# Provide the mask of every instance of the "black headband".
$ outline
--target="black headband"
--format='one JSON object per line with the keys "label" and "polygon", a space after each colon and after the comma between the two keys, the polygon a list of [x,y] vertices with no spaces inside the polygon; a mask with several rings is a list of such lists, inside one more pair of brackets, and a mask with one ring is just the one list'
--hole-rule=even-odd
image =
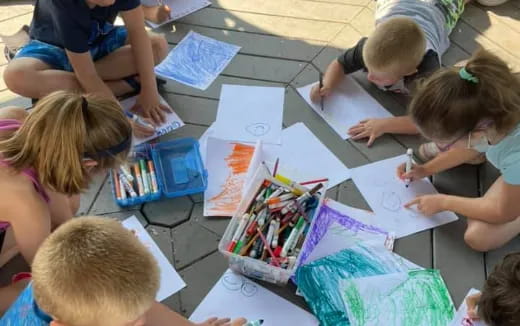
{"label": "black headband", "polygon": [[[84,157],[89,158],[97,159],[116,155],[122,152],[130,147],[132,138],[128,136],[119,143],[113,146],[106,149],[100,150],[93,153],[87,153],[89,152],[84,153]],[[82,113],[84,118],[87,126],[87,121],[89,120],[88,103],[87,99],[82,95]]]}

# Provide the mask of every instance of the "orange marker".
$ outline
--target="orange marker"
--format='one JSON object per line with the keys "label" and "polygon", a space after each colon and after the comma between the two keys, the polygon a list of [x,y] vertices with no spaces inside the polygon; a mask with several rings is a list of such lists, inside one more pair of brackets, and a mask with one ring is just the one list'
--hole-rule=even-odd
{"label": "orange marker", "polygon": [[121,191],[119,178],[117,173],[114,169],[112,172],[115,191],[116,193],[116,197],[119,201],[120,200],[122,199],[121,195]]}
{"label": "orange marker", "polygon": [[135,176],[137,185],[138,187],[139,196],[144,196],[144,188],[141,176],[139,165],[138,163],[135,163],[133,166]]}

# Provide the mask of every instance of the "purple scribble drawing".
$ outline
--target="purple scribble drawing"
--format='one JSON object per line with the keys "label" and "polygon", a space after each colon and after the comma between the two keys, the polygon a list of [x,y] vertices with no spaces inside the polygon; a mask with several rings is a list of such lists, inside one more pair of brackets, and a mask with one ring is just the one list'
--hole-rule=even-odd
{"label": "purple scribble drawing", "polygon": [[355,233],[362,231],[370,233],[384,235],[388,237],[391,235],[386,231],[374,226],[365,224],[339,212],[339,211],[332,209],[325,204],[321,207],[317,216],[316,216],[314,224],[312,228],[308,233],[306,242],[302,250],[300,262],[300,265],[304,264],[310,254],[325,234],[332,223],[336,222]]}

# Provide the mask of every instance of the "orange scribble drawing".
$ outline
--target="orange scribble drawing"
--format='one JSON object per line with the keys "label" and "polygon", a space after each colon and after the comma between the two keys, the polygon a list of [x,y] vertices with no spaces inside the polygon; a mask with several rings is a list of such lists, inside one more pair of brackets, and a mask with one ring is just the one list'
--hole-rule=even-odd
{"label": "orange scribble drawing", "polygon": [[242,190],[245,180],[245,176],[254,153],[255,147],[253,146],[236,143],[234,143],[230,154],[225,159],[227,165],[230,170],[225,182],[221,187],[221,192],[208,200],[213,206],[210,210],[213,215],[228,216],[233,214],[239,205],[242,195]]}

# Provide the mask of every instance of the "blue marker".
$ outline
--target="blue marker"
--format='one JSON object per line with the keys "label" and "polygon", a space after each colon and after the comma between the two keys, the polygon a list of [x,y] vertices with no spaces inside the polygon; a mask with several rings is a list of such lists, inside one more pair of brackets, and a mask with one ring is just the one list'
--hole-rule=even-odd
{"label": "blue marker", "polygon": [[151,124],[145,121],[144,119],[137,115],[127,111],[125,111],[125,114],[131,119],[135,122],[141,125],[149,128],[155,130],[155,127]]}
{"label": "blue marker", "polygon": [[259,326],[263,324],[264,322],[264,320],[260,319],[261,320],[251,321],[250,321],[243,326]]}

